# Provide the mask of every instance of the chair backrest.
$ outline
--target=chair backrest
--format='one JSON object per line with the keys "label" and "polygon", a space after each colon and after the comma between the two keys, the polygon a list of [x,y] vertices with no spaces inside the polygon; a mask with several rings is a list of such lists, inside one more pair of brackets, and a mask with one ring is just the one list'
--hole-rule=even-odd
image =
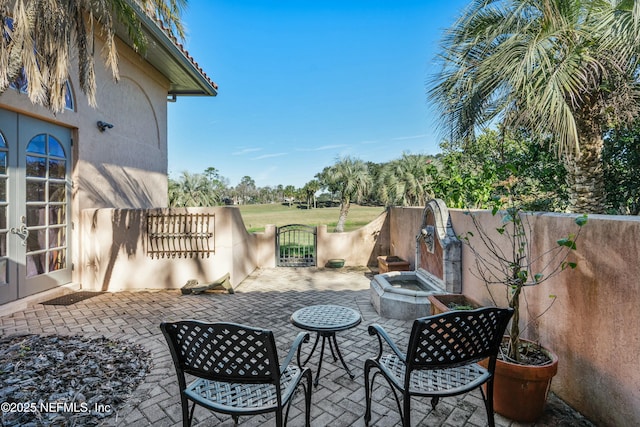
{"label": "chair backrest", "polygon": [[488,357],[496,357],[507,325],[513,313],[513,309],[509,308],[485,307],[474,310],[454,310],[437,315],[418,319],[414,321],[407,353],[407,368],[412,369],[435,369],[462,365],[479,361]]}
{"label": "chair backrest", "polygon": [[192,320],[187,320],[170,323],[162,323],[160,327],[168,343],[178,373],[185,372],[200,377],[212,380],[231,382],[260,383],[279,383],[280,372],[276,347],[274,337],[271,331],[230,323],[208,323]]}

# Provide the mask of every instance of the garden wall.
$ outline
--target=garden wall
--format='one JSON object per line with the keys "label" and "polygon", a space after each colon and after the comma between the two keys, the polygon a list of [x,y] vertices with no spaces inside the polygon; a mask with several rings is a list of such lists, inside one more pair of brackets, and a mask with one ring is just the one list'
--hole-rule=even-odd
{"label": "garden wall", "polygon": [[334,258],[340,258],[345,259],[345,265],[350,266],[373,266],[377,265],[377,256],[382,255],[387,255],[389,250],[389,236],[388,217],[385,211],[381,215],[365,226],[353,231],[338,233],[329,233],[326,225],[322,225],[318,226],[318,246],[317,250],[318,254],[317,265],[320,267],[325,266],[328,260]]}
{"label": "garden wall", "polygon": [[[552,383],[552,390],[565,401],[597,424],[604,426],[640,425],[640,372],[637,361],[640,350],[640,242],[640,217],[591,215],[583,228],[574,255],[579,264],[575,270],[568,270],[539,286],[527,289],[523,311],[528,311],[521,326],[531,323],[525,334],[557,352],[560,361],[558,372]],[[415,264],[415,244],[404,239],[414,236],[421,224],[422,208],[392,208],[389,214],[390,238],[393,253]],[[530,216],[534,238],[534,248],[538,254],[557,246],[556,240],[577,229],[574,223],[575,215],[555,214],[548,213]],[[463,293],[487,303],[491,302],[486,286],[472,274],[473,260],[471,252],[463,244]],[[453,227],[458,236],[474,229],[470,217],[460,210],[450,210]],[[495,224],[495,219],[488,211],[476,212],[484,224]],[[505,288],[491,288],[493,295],[504,303]],[[550,294],[557,297],[552,306]]]}
{"label": "garden wall", "polygon": [[[578,269],[566,271],[542,285],[527,289],[522,327],[531,322],[525,335],[553,349],[560,358],[558,374],[551,385],[555,393],[598,425],[640,425],[640,372],[637,368],[637,356],[640,352],[640,279],[640,217],[591,215],[583,228],[575,255],[578,262]],[[109,291],[146,288],[179,288],[192,279],[207,283],[229,272],[234,286],[240,283],[256,268],[275,267],[275,226],[267,226],[264,232],[251,234],[246,231],[239,210],[233,207],[161,209],[152,210],[118,209],[84,210],[82,214],[80,266],[83,288]],[[322,267],[329,258],[344,258],[347,265],[375,265],[377,255],[396,255],[409,261],[415,269],[415,238],[422,222],[423,208],[392,208],[365,227],[349,233],[328,233],[325,225],[318,228],[318,266]],[[215,213],[215,252],[204,258],[152,258],[147,253],[147,214],[158,213]],[[574,230],[574,215],[541,214],[531,216],[535,249],[539,254],[556,245],[556,240]],[[473,259],[469,249],[463,246],[462,261],[463,293],[486,303],[492,303],[487,289],[472,273]],[[462,210],[449,210],[454,230],[458,235],[474,229],[470,219]],[[476,213],[484,224],[496,224],[490,212],[480,211]],[[505,288],[491,288],[500,305],[504,303]],[[553,306],[549,295],[557,295]]]}
{"label": "garden wall", "polygon": [[[273,227],[267,227],[264,233],[252,234],[247,232],[238,209],[230,207],[210,208],[152,209],[91,209],[82,211],[81,232],[82,250],[80,272],[83,289],[113,291],[150,288],[173,289],[182,287],[190,280],[194,279],[201,283],[212,282],[229,272],[232,285],[237,285],[259,265],[275,258]],[[209,214],[213,215],[209,225],[212,236],[209,243],[211,252],[202,256],[182,256],[178,253],[168,256],[151,255],[148,235],[148,214],[194,215]],[[178,243],[166,241],[167,247],[180,247]]]}
{"label": "garden wall", "polygon": [[[267,224],[263,233],[248,233],[238,207],[213,207],[208,208],[153,209],[90,209],[82,211],[81,232],[82,248],[80,274],[83,289],[110,291],[156,288],[163,289],[177,289],[194,279],[201,283],[212,282],[229,272],[231,285],[236,286],[257,268],[272,268],[276,266],[275,245],[276,226]],[[326,224],[318,227],[318,242],[317,265],[322,268],[331,258],[344,258],[346,266],[375,265],[377,256],[388,253],[388,231],[386,211],[367,225],[355,231],[342,233],[328,233]],[[183,256],[178,252],[160,256],[151,254],[148,229],[149,215],[212,215],[209,226],[212,236],[207,242],[212,251],[202,256]],[[166,238],[167,249],[180,248],[182,243]]]}

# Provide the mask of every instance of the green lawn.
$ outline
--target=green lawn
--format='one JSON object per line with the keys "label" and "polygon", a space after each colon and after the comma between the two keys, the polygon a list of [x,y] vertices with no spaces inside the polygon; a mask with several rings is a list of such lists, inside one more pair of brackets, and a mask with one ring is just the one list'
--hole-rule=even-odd
{"label": "green lawn", "polygon": [[[239,206],[246,228],[250,232],[255,232],[264,231],[265,224],[273,224],[277,226],[281,226],[289,224],[301,224],[313,226],[326,224],[329,232],[332,232],[337,223],[339,215],[339,207],[320,208],[312,209],[298,209],[295,204],[290,207],[280,204],[264,204],[260,205],[243,205]],[[384,211],[384,207],[377,207],[361,206],[352,204],[347,219],[345,226],[345,231],[349,231],[357,229],[369,223]]]}

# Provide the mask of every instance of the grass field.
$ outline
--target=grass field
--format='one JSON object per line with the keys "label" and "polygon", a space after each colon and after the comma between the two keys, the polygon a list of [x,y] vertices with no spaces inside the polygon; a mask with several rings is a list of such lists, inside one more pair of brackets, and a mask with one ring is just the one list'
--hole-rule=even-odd
{"label": "grass field", "polygon": [[[339,215],[339,207],[333,207],[310,209],[298,209],[295,204],[290,207],[280,204],[264,204],[260,205],[243,205],[239,206],[246,228],[250,232],[255,232],[264,231],[265,224],[273,224],[277,226],[281,226],[289,224],[301,224],[313,226],[326,224],[329,232],[333,231],[337,223]],[[352,204],[346,220],[345,231],[349,231],[357,229],[369,223],[384,211],[384,207],[377,207],[361,206]]]}

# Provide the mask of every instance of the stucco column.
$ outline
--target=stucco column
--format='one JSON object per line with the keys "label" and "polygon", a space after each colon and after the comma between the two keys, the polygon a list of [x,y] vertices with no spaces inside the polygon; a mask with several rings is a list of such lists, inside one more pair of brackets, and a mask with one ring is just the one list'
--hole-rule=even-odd
{"label": "stucco column", "polygon": [[316,262],[318,267],[324,267],[329,259],[331,258],[330,254],[328,237],[327,224],[317,225],[317,258]]}

